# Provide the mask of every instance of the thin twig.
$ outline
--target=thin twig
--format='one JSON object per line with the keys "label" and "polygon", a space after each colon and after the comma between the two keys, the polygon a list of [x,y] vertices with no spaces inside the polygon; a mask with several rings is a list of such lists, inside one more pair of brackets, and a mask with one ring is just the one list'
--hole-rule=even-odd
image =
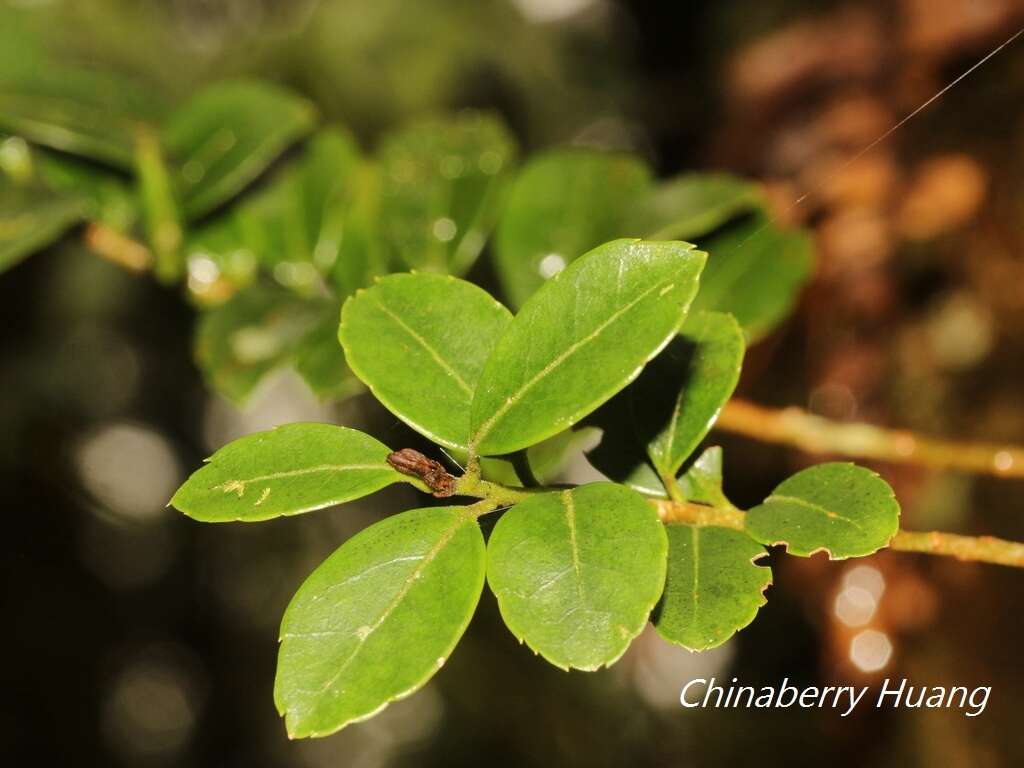
{"label": "thin twig", "polygon": [[974,537],[942,532],[915,532],[900,530],[888,546],[895,550],[949,556],[965,561],[977,561],[1024,568],[1024,544],[987,536]]}
{"label": "thin twig", "polygon": [[96,222],[92,222],[86,225],[83,235],[84,244],[94,254],[121,267],[137,273],[145,272],[153,266],[153,257],[149,249],[137,241],[116,230]]}
{"label": "thin twig", "polygon": [[[888,548],[895,550],[953,557],[959,560],[981,562],[1024,568],[1024,544],[986,536],[974,537],[942,532],[916,532],[900,530],[890,542]],[[649,499],[650,503],[657,509],[660,518],[666,523],[684,523],[692,525],[724,527],[739,530],[744,530],[744,513],[738,510],[715,507],[687,502],[677,502],[661,499]]]}
{"label": "thin twig", "polygon": [[828,453],[895,462],[910,463],[940,469],[950,469],[995,475],[1001,477],[1024,477],[1024,447],[989,443],[959,442],[926,437],[904,430],[891,430],[863,423],[839,423],[814,415],[795,407],[780,409],[767,408],[744,400],[732,400],[725,406],[716,424],[717,428],[766,442],[787,444],[812,453]]}

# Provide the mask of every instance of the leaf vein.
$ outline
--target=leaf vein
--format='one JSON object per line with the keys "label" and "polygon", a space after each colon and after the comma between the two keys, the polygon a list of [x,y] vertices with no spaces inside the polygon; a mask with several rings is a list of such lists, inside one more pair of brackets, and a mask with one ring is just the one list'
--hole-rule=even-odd
{"label": "leaf vein", "polygon": [[586,336],[572,343],[564,351],[535,374],[501,405],[489,419],[482,424],[472,441],[472,447],[476,446],[492,431],[494,427],[525,394],[564,363],[567,359],[594,340],[626,313],[657,290],[671,281],[666,279],[649,287],[628,303],[618,309]]}
{"label": "leaf vein", "polygon": [[856,521],[850,518],[828,509],[820,505],[798,497],[776,494],[772,494],[765,502],[780,501],[787,503],[791,503],[823,514],[830,519],[839,519],[849,524],[861,532],[865,532],[863,526]]}
{"label": "leaf vein", "polygon": [[432,548],[424,555],[422,560],[409,575],[398,592],[374,623],[364,628],[357,635],[357,643],[348,657],[341,665],[336,673],[329,678],[322,688],[320,692],[328,691],[347,669],[371,636],[389,617],[404,599],[414,584],[425,570],[448,543],[460,527],[466,522],[464,518],[458,517],[454,522],[443,534]]}
{"label": "leaf vein", "polygon": [[425,338],[406,323],[379,300],[374,298],[374,302],[383,313],[418,343],[432,358],[445,373],[452,377],[458,386],[472,398],[473,389]]}

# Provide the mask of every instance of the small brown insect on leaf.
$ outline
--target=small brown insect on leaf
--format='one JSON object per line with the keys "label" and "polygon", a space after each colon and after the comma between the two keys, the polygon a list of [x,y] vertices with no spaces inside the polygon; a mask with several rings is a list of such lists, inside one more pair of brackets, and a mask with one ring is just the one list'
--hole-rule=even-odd
{"label": "small brown insect on leaf", "polygon": [[392,452],[387,458],[387,463],[399,472],[419,479],[432,491],[434,496],[438,498],[451,497],[455,491],[455,478],[447,472],[443,465],[438,462],[411,448],[405,448],[398,451]]}

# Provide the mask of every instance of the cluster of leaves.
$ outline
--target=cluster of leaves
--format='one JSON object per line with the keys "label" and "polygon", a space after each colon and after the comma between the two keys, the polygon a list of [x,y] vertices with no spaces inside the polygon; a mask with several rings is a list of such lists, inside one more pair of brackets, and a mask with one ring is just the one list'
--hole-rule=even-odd
{"label": "cluster of leaves", "polygon": [[0,271],[88,221],[87,240],[108,250],[144,244],[156,276],[167,282],[182,281],[203,312],[196,334],[196,356],[212,387],[237,402],[244,402],[269,372],[292,366],[321,399],[343,398],[361,389],[333,338],[338,312],[343,300],[381,274],[410,269],[463,277],[489,244],[505,301],[518,308],[546,279],[592,247],[618,237],[693,240],[713,254],[696,307],[733,313],[751,340],[770,330],[785,314],[809,272],[812,252],[805,234],[781,230],[771,223],[755,186],[722,175],[686,175],[658,183],[643,160],[630,155],[575,148],[544,151],[517,168],[515,140],[497,117],[471,112],[420,120],[383,136],[372,154],[364,153],[344,127],[319,125],[313,104],[279,86],[253,81],[225,81],[211,85],[181,105],[167,105],[130,82],[103,72],[47,70],[0,77],[0,145]]}
{"label": "cluster of leaves", "polygon": [[[221,449],[180,488],[171,503],[203,522],[252,521],[318,510],[402,481],[437,496],[479,499],[466,505],[424,507],[389,517],[351,538],[312,573],[295,595],[283,618],[275,699],[293,737],[324,735],[369,716],[423,685],[449,658],[488,584],[513,635],[562,669],[594,670],[615,662],[650,620],[664,639],[695,651],[719,645],[754,618],[772,576],[757,562],[769,544],[784,543],[794,555],[824,551],[835,558],[865,555],[885,546],[897,530],[899,508],[887,484],[870,471],[848,464],[824,464],[793,475],[744,517],[722,492],[720,450],[713,448],[693,457],[736,383],[745,344],[740,326],[729,314],[694,309],[707,254],[684,242],[619,239],[589,251],[539,288],[514,316],[483,289],[450,275],[395,274],[346,300],[338,333],[349,366],[385,407],[430,441],[468,456],[465,474],[437,483],[438,463],[420,456],[429,473],[365,433],[325,424],[294,424],[244,438]],[[604,437],[590,457],[610,480],[576,487],[527,487],[496,484],[480,473],[482,456],[501,463],[586,422],[602,426]],[[666,495],[676,502],[732,512],[743,522],[730,527],[663,524],[656,509]],[[501,515],[486,542],[478,520],[489,512]]]}
{"label": "cluster of leaves", "polygon": [[[720,450],[697,451],[736,384],[745,348],[783,319],[811,266],[807,236],[774,226],[754,185],[722,175],[686,175],[658,183],[644,161],[628,155],[573,148],[545,151],[517,167],[515,143],[499,119],[475,112],[422,120],[385,136],[368,156],[343,128],[318,126],[313,106],[278,86],[248,81],[219,82],[172,109],[110,76],[78,72],[44,78],[24,74],[0,86],[0,209],[0,268],[7,267],[85,222],[87,238],[144,250],[158,279],[183,283],[204,311],[197,330],[197,358],[216,390],[243,402],[271,370],[291,365],[322,398],[342,398],[364,387],[414,430],[467,463],[457,479],[424,457],[432,473],[418,472],[376,439],[345,427],[300,423],[244,438],[221,449],[175,494],[173,505],[200,521],[262,520],[334,506],[400,481],[440,496],[476,499],[473,503],[411,510],[377,523],[345,543],[300,588],[283,619],[276,699],[292,736],[322,735],[366,717],[425,683],[448,658],[475,610],[486,580],[514,636],[559,668],[593,670],[617,660],[650,619],[664,639],[697,651],[720,644],[754,618],[772,575],[756,562],[769,544],[784,543],[792,554],[866,555],[885,545],[895,532],[899,508],[883,480],[853,465],[827,464],[801,472],[744,515],[722,493]],[[573,488],[521,487],[555,472],[585,426],[601,433],[587,457],[609,480]],[[730,526],[662,524],[657,505],[677,503],[722,511]],[[488,245],[507,307],[462,278]],[[477,520],[490,512],[501,516],[486,543]]]}

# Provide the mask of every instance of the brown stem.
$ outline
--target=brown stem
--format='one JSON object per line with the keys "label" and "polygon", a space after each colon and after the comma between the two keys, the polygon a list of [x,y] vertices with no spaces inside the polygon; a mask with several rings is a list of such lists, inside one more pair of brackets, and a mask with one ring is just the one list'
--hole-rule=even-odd
{"label": "brown stem", "polygon": [[787,444],[812,453],[826,453],[896,462],[912,463],[934,468],[949,469],[989,474],[1001,477],[1024,477],[1024,448],[1018,446],[982,443],[956,442],[921,436],[905,430],[891,430],[863,423],[840,423],[831,421],[794,407],[779,409],[768,408],[743,400],[732,400],[725,406],[716,424],[717,428],[767,442]]}
{"label": "brown stem", "polygon": [[667,523],[683,523],[700,526],[710,526],[725,527],[742,531],[744,527],[744,513],[740,510],[708,506],[691,502],[660,499],[647,500],[655,507],[662,522]]}
{"label": "brown stem", "polygon": [[902,551],[951,556],[964,561],[977,561],[1024,568],[1024,544],[987,536],[974,537],[940,532],[915,532],[900,530],[890,543],[889,548]]}
{"label": "brown stem", "polygon": [[93,222],[86,225],[83,235],[85,245],[96,255],[133,272],[143,273],[153,266],[153,254],[142,244],[116,230],[99,223]]}

